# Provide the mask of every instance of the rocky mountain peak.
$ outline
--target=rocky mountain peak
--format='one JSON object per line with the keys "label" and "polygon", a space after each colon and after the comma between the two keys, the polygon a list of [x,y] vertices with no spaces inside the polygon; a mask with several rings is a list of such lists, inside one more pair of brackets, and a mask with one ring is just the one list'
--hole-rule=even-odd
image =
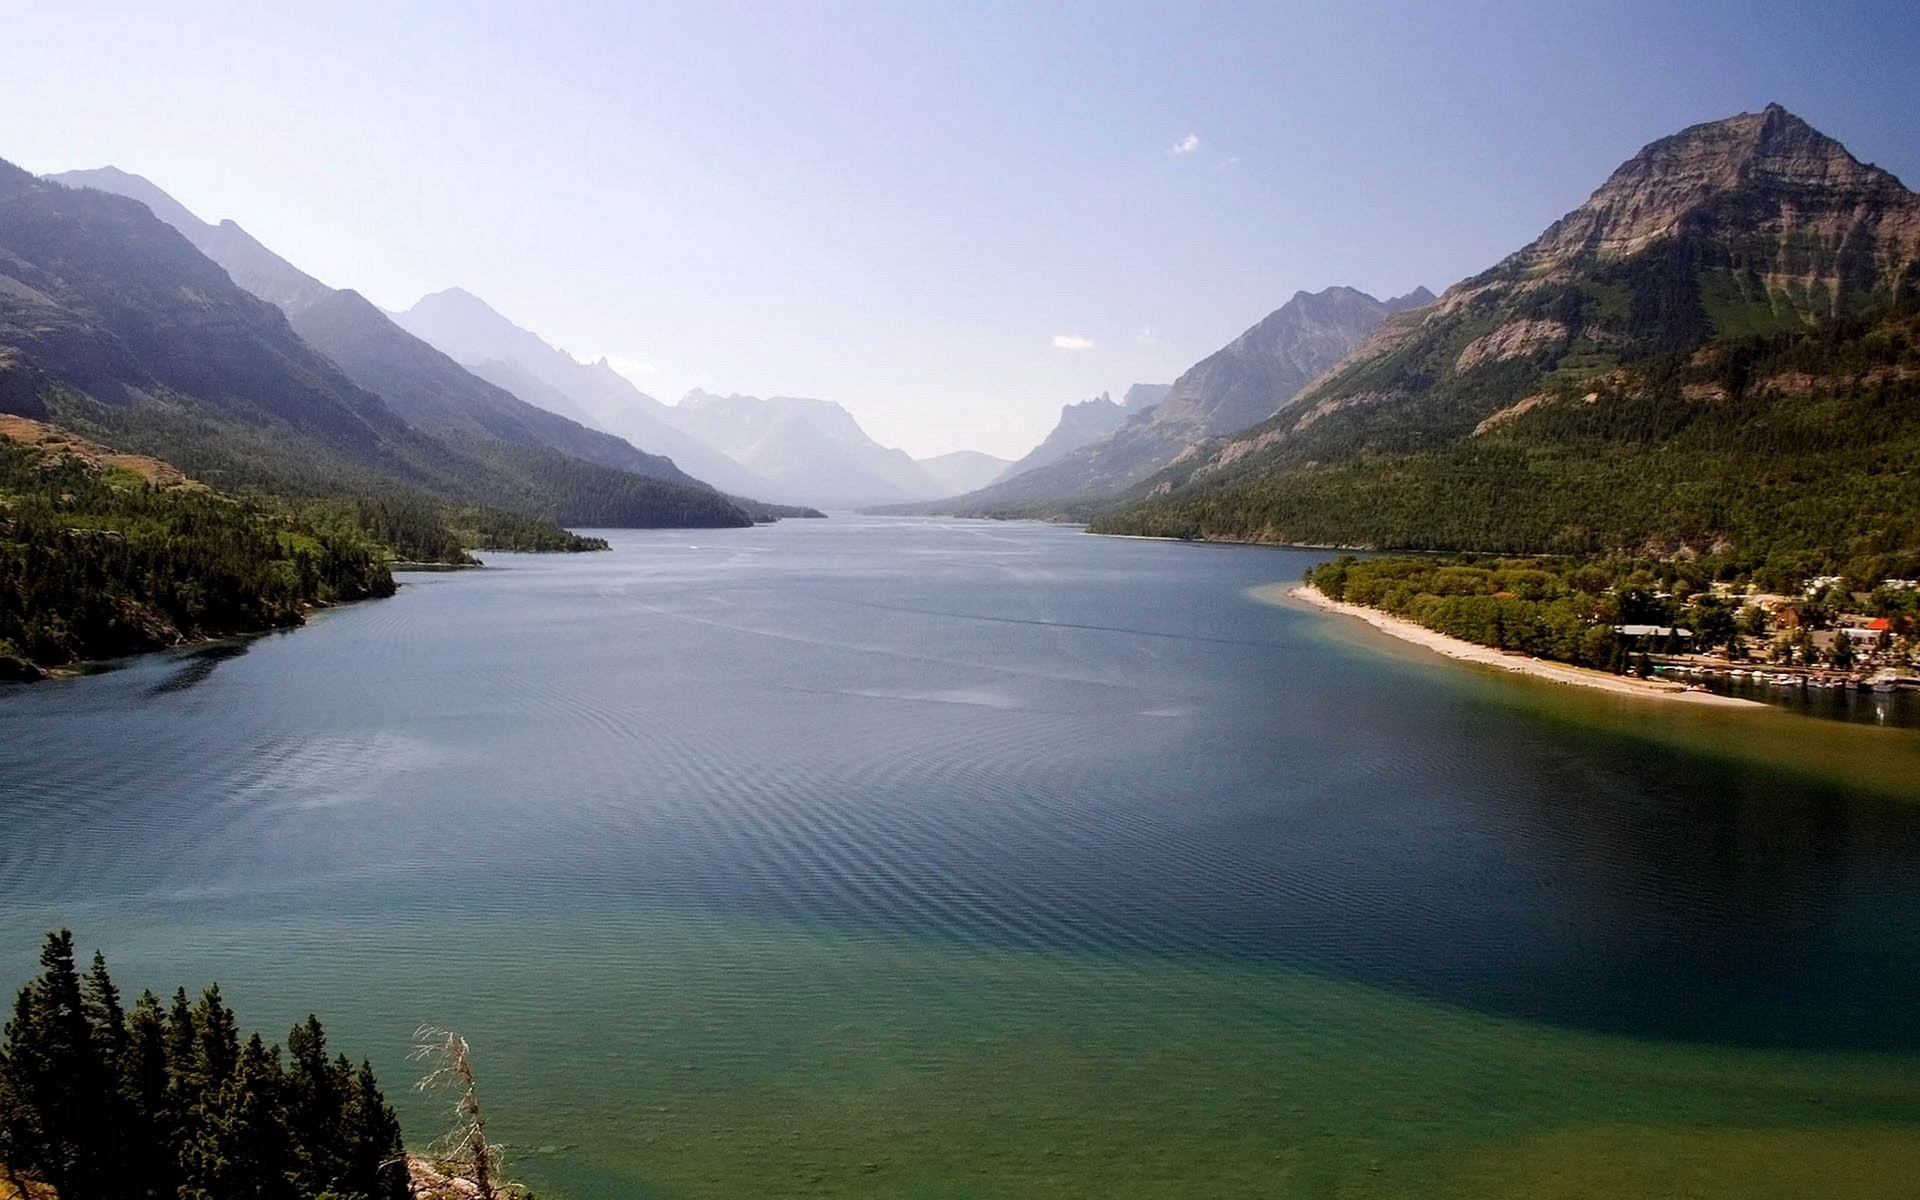
{"label": "rocky mountain peak", "polygon": [[1755,204],[1772,211],[1775,223],[1783,226],[1887,205],[1910,206],[1915,196],[1890,172],[1858,161],[1842,145],[1775,103],[1760,111],[1696,125],[1651,143],[1621,165],[1587,201],[1557,222],[1517,257],[1525,268],[1552,268],[1574,259],[1601,260],[1625,257],[1676,233],[1707,210],[1735,198],[1746,201],[1740,215],[1751,228]]}

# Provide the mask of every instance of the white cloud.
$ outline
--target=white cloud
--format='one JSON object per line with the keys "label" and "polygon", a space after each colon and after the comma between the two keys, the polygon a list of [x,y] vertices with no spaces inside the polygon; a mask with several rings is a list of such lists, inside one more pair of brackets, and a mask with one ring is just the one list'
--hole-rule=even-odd
{"label": "white cloud", "polygon": [[1195,133],[1188,133],[1169,147],[1168,153],[1176,156],[1192,154],[1200,149],[1202,144],[1200,138]]}
{"label": "white cloud", "polygon": [[1091,349],[1095,343],[1090,339],[1078,334],[1064,333],[1053,335],[1052,344],[1055,348],[1060,349],[1077,351]]}
{"label": "white cloud", "polygon": [[1136,332],[1134,339],[1136,343],[1143,345],[1154,345],[1157,341],[1157,337],[1151,326],[1142,326]]}

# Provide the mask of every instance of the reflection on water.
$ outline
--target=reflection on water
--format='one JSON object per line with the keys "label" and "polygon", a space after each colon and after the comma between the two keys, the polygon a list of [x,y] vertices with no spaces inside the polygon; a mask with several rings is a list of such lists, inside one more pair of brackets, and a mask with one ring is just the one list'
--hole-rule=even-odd
{"label": "reflection on water", "polygon": [[220,641],[167,655],[172,670],[172,674],[148,687],[148,696],[156,696],[191,689],[206,681],[221,664],[246,654],[254,639],[244,638]]}
{"label": "reflection on water", "polygon": [[1771,676],[1755,679],[1750,672],[1737,677],[1718,675],[1688,678],[1688,682],[1700,682],[1710,691],[1769,704],[1803,716],[1920,730],[1920,689],[1904,688],[1887,692],[1852,686],[1809,686],[1797,680],[1791,683],[1776,683]]}

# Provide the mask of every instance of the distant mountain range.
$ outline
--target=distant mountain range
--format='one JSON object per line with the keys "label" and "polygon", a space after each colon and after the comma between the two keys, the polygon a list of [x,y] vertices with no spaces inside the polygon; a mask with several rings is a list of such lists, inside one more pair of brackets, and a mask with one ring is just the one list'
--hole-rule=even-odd
{"label": "distant mountain range", "polygon": [[467,372],[457,362],[401,328],[356,292],[329,288],[270,251],[230,220],[214,225],[204,222],[147,179],[109,167],[50,176],[51,182],[115,193],[140,201],[224,269],[237,285],[281,309],[302,339],[331,358],[357,385],[379,393],[402,419],[416,427],[456,434],[488,436],[518,445],[556,450],[605,466],[684,484],[700,483],[664,456],[641,452],[627,442],[527,402]]}
{"label": "distant mountain range", "polygon": [[845,409],[829,401],[792,397],[718,396],[696,389],[666,411],[669,418],[686,432],[719,449],[769,482],[772,495],[807,495],[830,507],[845,507],[938,495],[944,486],[903,451],[884,447],[870,439]]}
{"label": "distant mountain range", "polygon": [[[1205,438],[1238,430],[1275,412],[1309,382],[1353,351],[1389,316],[1433,301],[1426,289],[1385,302],[1351,288],[1335,287],[1316,293],[1301,292],[1231,343],[1187,371],[1153,403],[1128,404],[1116,415],[1110,402],[1068,407],[1054,436],[1037,451],[1040,461],[1024,470],[1012,471],[983,490],[916,509],[988,516],[1072,516],[1138,484],[1174,461],[1187,447]],[[1123,418],[1108,431],[1087,441],[1083,433],[1117,415]]]}
{"label": "distant mountain range", "polygon": [[[302,338],[279,308],[247,291],[142,201],[37,179],[9,164],[0,164],[0,409],[60,424],[115,448],[157,456],[224,490],[255,489],[290,495],[359,497],[416,508],[429,501],[577,525],[743,524],[749,517],[709,489],[606,466],[532,440],[511,440],[482,429],[410,424],[383,395],[359,384],[341,364]],[[537,421],[501,392],[494,413]],[[303,301],[318,310],[341,295],[318,287]],[[503,520],[470,513],[463,522],[504,530]],[[237,229],[222,235],[243,247]]]}
{"label": "distant mountain range", "polygon": [[1036,448],[1006,468],[1001,475],[987,482],[998,483],[1056,462],[1070,453],[1099,440],[1117,429],[1130,416],[1151,408],[1164,398],[1172,385],[1135,384],[1130,387],[1122,402],[1116,404],[1106,393],[1089,400],[1063,405],[1056,426]]}
{"label": "distant mountain range", "polygon": [[[407,424],[453,436],[477,436],[560,451],[601,465],[691,486],[713,485],[759,516],[780,515],[746,496],[839,505],[925,497],[981,482],[981,459],[957,458],[926,472],[901,453],[875,446],[838,405],[777,400],[781,419],[762,421],[758,436],[725,450],[704,432],[716,424],[701,402],[670,407],[645,394],[603,360],[585,364],[507,319],[459,287],[431,294],[403,313],[384,313],[355,292],[330,288],[281,258],[232,221],[205,223],[148,179],[109,167],[50,176],[51,182],[115,193],[140,201],[226,270],[237,285],[280,308],[302,339],[331,358],[356,384],[378,392]],[[758,461],[774,465],[771,473],[755,469]]]}
{"label": "distant mountain range", "polygon": [[1435,303],[1384,322],[1364,348],[1265,421],[1198,446],[1138,489],[1135,503],[1095,526],[1113,532],[1384,547],[1724,555],[1807,566],[1844,562],[1874,579],[1920,547],[1920,196],[1776,105],[1663,137],[1628,160],[1584,203],[1499,264],[1451,288]]}
{"label": "distant mountain range", "polygon": [[963,450],[916,460],[921,470],[936,487],[936,494],[945,495],[972,491],[984,486],[1005,474],[1014,464],[1009,460],[977,451]]}
{"label": "distant mountain range", "polygon": [[977,481],[986,456],[945,457],[932,468],[873,441],[844,408],[832,402],[785,397],[716,396],[698,389],[669,406],[642,391],[603,360],[585,364],[507,319],[471,293],[455,288],[430,295],[393,319],[483,376],[529,402],[567,413],[669,456],[679,465],[726,490],[797,503],[839,507],[935,496],[952,490],[953,481]]}
{"label": "distant mountain range", "polygon": [[390,314],[399,325],[483,377],[529,402],[576,414],[578,418],[670,459],[683,470],[729,493],[774,498],[768,481],[697,438],[689,436],[665,416],[667,406],[645,394],[603,360],[585,364],[501,315],[479,298],[457,287],[428,295],[404,312]]}

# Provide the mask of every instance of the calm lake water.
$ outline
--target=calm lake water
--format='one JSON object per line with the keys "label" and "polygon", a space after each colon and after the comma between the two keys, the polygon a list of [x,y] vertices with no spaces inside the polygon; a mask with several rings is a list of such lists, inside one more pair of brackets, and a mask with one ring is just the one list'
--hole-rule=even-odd
{"label": "calm lake water", "polygon": [[1106,540],[1041,526],[848,518],[737,531],[613,534],[608,555],[491,557],[489,571],[408,577],[403,593],[243,645],[145,657],[99,675],[0,693],[0,986],[25,980],[44,929],[67,924],[133,989],[220,981],[246,1023],[279,1031],[315,1008],[344,1048],[373,1058],[418,1142],[435,1117],[405,1090],[408,1035],[426,1021],[465,1032],[515,1174],[564,1200],[636,1196],[1302,1196],[1907,1195],[1920,1173],[1920,733],[1759,711],[1696,709],[1593,694],[1437,660],[1344,620],[1252,600],[1249,588],[1300,576],[1310,553]]}

